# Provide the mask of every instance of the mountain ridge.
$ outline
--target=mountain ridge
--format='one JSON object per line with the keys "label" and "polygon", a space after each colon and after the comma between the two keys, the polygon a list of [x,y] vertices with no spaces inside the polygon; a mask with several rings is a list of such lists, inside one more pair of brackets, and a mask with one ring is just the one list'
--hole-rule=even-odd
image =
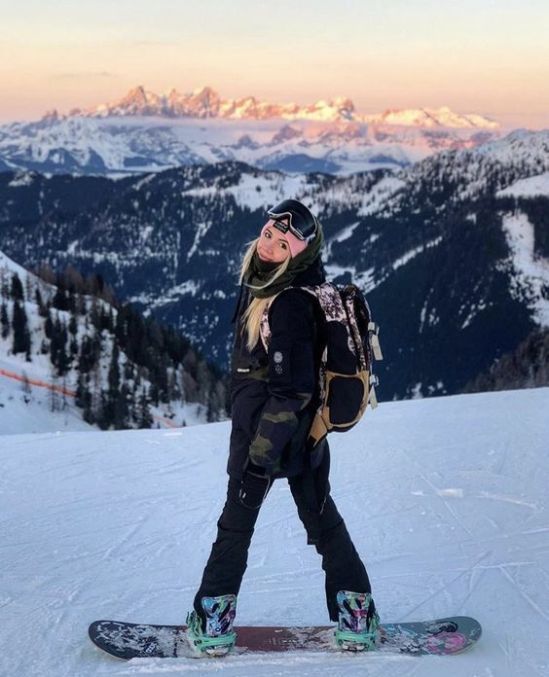
{"label": "mountain ridge", "polygon": [[211,87],[207,85],[183,94],[172,88],[168,93],[158,94],[141,85],[137,85],[117,100],[84,108],[74,107],[65,116],[54,109],[46,112],[41,119],[59,119],[64,117],[81,116],[99,117],[133,115],[155,115],[169,117],[195,117],[200,118],[215,117],[230,118],[239,120],[248,118],[262,120],[277,117],[287,120],[304,119],[323,121],[354,121],[395,125],[463,127],[485,129],[495,129],[501,126],[497,121],[477,113],[459,114],[442,105],[438,108],[397,109],[389,108],[380,113],[374,114],[358,113],[351,98],[340,96],[328,100],[320,99],[311,104],[301,105],[294,103],[279,104],[262,101],[253,96],[246,96],[239,99],[224,99]]}
{"label": "mountain ridge", "polygon": [[542,262],[549,259],[549,185],[524,181],[549,171],[548,133],[522,134],[480,150],[446,151],[400,171],[378,170],[341,177],[318,173],[294,175],[262,170],[237,161],[189,166],[119,179],[14,173],[0,174],[0,243],[17,260],[33,266],[42,257],[58,268],[74,262],[87,273],[97,269],[106,280],[115,281],[124,298],[191,337],[216,363],[226,367],[230,348],[231,317],[238,290],[237,273],[244,243],[254,238],[269,206],[290,195],[309,205],[324,224],[326,242],[324,261],[329,277],[338,283],[356,282],[367,295],[381,328],[384,351],[392,357],[380,365],[381,399],[456,393],[504,353],[511,351],[537,326],[549,321],[547,294],[549,279]]}

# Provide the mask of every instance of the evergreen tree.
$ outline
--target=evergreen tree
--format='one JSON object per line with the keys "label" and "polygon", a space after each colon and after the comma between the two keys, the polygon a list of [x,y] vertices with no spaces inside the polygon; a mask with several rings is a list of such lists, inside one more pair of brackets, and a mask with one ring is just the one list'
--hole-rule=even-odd
{"label": "evergreen tree", "polygon": [[114,341],[111,356],[111,364],[110,362],[108,377],[109,393],[113,402],[120,386],[120,372],[119,359],[120,355],[118,345]]}
{"label": "evergreen tree", "polygon": [[68,371],[70,367],[70,361],[67,352],[67,345],[68,335],[65,323],[60,320],[60,318],[57,318],[54,324],[54,328],[52,333],[50,355],[52,363],[57,367],[57,374],[61,376],[65,375]]}
{"label": "evergreen tree", "polygon": [[113,423],[115,429],[125,429],[129,426],[130,403],[130,392],[128,386],[124,383],[117,394],[114,405]]}
{"label": "evergreen tree", "polygon": [[143,387],[141,395],[139,399],[139,419],[138,424],[140,429],[151,428],[153,424],[153,420],[152,415],[150,411],[149,404],[149,399],[147,396],[146,389],[147,388]]}
{"label": "evergreen tree", "polygon": [[1,267],[0,272],[0,289],[1,295],[3,299],[7,299],[10,297],[9,288],[9,281],[5,269]]}
{"label": "evergreen tree", "polygon": [[77,337],[76,336],[78,332],[78,325],[75,314],[71,313],[69,321],[69,325],[68,328],[73,337]]}
{"label": "evergreen tree", "polygon": [[30,275],[26,275],[25,280],[25,298],[29,300],[32,298],[33,294],[33,284]]}
{"label": "evergreen tree", "polygon": [[64,279],[62,275],[58,274],[57,276],[56,283],[57,286],[55,294],[52,301],[52,305],[59,310],[69,310],[69,301]]}
{"label": "evergreen tree", "polygon": [[100,347],[95,336],[93,338],[87,335],[84,335],[81,342],[78,363],[78,371],[82,373],[89,373],[97,362],[100,352]]}
{"label": "evergreen tree", "polygon": [[43,317],[47,317],[48,310],[44,302],[38,285],[35,289],[35,301],[37,305],[38,309],[39,316]]}
{"label": "evergreen tree", "polygon": [[10,324],[7,309],[6,303],[2,302],[0,313],[1,336],[4,339],[8,337],[10,329]]}
{"label": "evergreen tree", "polygon": [[111,356],[108,375],[108,389],[105,398],[105,410],[103,416],[103,425],[108,429],[111,425],[116,429],[120,429],[125,427],[127,416],[126,392],[123,393],[120,387],[120,367],[119,363],[120,353],[117,343],[113,341]]}
{"label": "evergreen tree", "polygon": [[18,301],[24,301],[24,295],[23,286],[19,277],[17,273],[12,274],[11,289],[11,296],[13,300]]}
{"label": "evergreen tree", "polygon": [[54,326],[50,311],[48,308],[47,312],[44,327],[45,336],[49,339],[51,340],[53,333]]}
{"label": "evergreen tree", "polygon": [[30,353],[30,343],[31,345],[30,334],[28,327],[27,316],[24,307],[14,300],[12,325],[13,327],[13,346],[12,350],[14,354],[22,352],[27,354]]}

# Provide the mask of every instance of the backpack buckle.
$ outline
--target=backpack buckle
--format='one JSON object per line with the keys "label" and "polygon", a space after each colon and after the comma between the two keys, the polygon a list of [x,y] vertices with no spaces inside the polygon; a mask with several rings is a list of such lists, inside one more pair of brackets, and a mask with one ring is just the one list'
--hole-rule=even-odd
{"label": "backpack buckle", "polygon": [[370,321],[368,325],[368,329],[369,343],[373,352],[375,359],[379,361],[384,359],[382,353],[379,340],[379,327],[374,321]]}

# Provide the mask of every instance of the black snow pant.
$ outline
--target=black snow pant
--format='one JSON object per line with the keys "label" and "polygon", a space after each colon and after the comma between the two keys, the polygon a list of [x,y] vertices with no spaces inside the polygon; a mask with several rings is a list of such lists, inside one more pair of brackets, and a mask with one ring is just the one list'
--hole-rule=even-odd
{"label": "black snow pant", "polygon": [[[330,620],[336,622],[339,618],[336,598],[338,590],[346,590],[371,593],[371,586],[366,570],[353,544],[344,522],[331,496],[328,478],[330,456],[326,455],[326,461],[316,470],[309,469],[303,474],[287,479],[301,520],[306,530],[309,544],[314,545],[322,560],[322,567],[325,572],[326,601]],[[217,535],[204,571],[202,581],[194,600],[194,608],[200,616],[204,617],[200,602],[202,596],[216,596],[226,594],[238,594],[247,564],[248,551],[261,504],[268,488],[265,481],[248,481],[246,474],[243,481],[229,478],[226,502],[217,524],[218,528]],[[246,496],[242,500],[243,486]]]}

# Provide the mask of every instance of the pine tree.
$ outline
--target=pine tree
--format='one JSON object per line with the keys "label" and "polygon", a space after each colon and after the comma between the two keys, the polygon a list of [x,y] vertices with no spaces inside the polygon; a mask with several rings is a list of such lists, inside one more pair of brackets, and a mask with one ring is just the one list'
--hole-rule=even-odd
{"label": "pine tree", "polygon": [[51,350],[50,355],[52,363],[57,367],[57,374],[61,376],[65,375],[68,371],[70,367],[70,363],[66,348],[68,336],[67,330],[65,325],[58,316],[55,322],[51,340]]}
{"label": "pine tree", "polygon": [[0,289],[1,295],[3,299],[7,299],[10,297],[9,288],[9,282],[6,274],[6,270],[2,267],[0,270]]}
{"label": "pine tree", "polygon": [[20,305],[18,301],[14,301],[12,325],[13,327],[13,353],[16,354],[21,352],[26,353],[30,353],[30,334],[28,327],[27,316],[24,307]]}
{"label": "pine tree", "polygon": [[151,428],[153,424],[153,420],[152,415],[149,408],[149,399],[147,396],[146,389],[147,388],[143,387],[141,395],[139,399],[139,419],[138,424],[140,429]]}
{"label": "pine tree", "polygon": [[48,308],[47,312],[44,327],[44,332],[46,337],[51,340],[53,333],[54,326],[50,311]]}
{"label": "pine tree", "polygon": [[33,294],[33,289],[31,277],[30,275],[26,275],[25,280],[25,298],[29,300],[32,298]]}
{"label": "pine tree", "polygon": [[120,386],[120,370],[119,359],[120,355],[117,343],[114,340],[111,355],[111,362],[109,367],[108,378],[109,392],[110,396],[114,402]]}
{"label": "pine tree", "polygon": [[128,386],[124,382],[120,389],[115,400],[113,420],[115,430],[116,429],[126,429],[129,425],[130,401],[130,392]]}
{"label": "pine tree", "polygon": [[6,303],[2,302],[0,313],[1,336],[4,339],[8,337],[10,329],[10,324],[7,309]]}
{"label": "pine tree", "polygon": [[38,285],[35,289],[35,301],[37,305],[38,309],[39,316],[43,317],[47,317],[48,313],[48,310],[44,302]]}
{"label": "pine tree", "polygon": [[64,279],[59,273],[56,280],[57,289],[54,296],[52,301],[52,305],[59,310],[69,310],[69,301]]}
{"label": "pine tree", "polygon": [[17,273],[12,274],[11,287],[11,296],[13,300],[18,301],[24,301],[24,295],[23,286],[19,277]]}

